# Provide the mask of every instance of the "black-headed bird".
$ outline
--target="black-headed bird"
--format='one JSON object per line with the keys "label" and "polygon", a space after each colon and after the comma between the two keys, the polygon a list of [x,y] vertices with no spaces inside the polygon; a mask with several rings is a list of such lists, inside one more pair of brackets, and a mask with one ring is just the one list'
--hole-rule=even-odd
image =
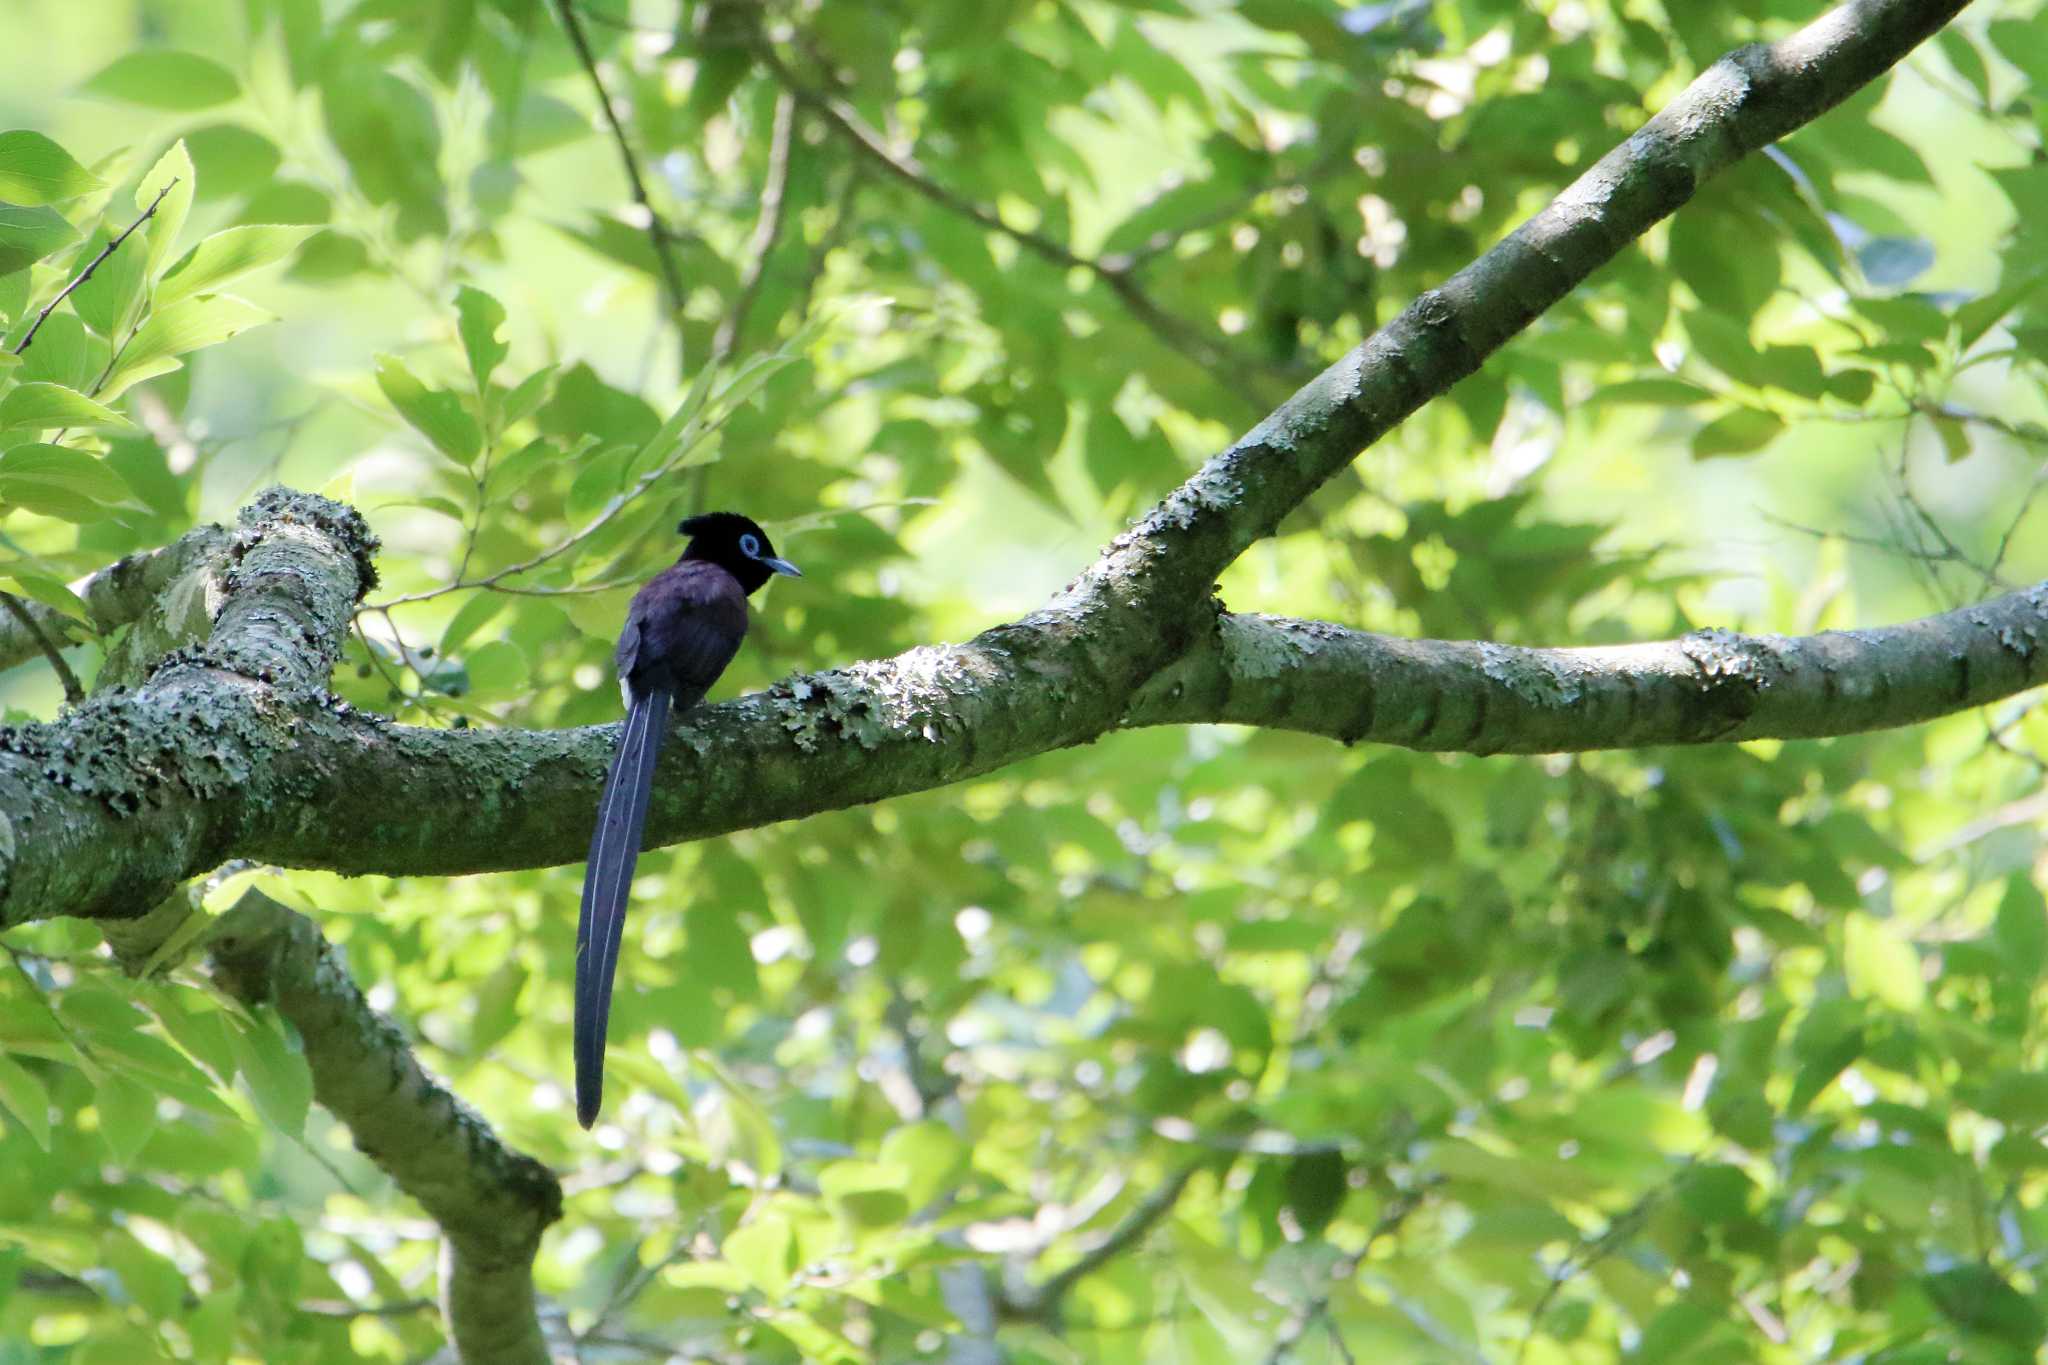
{"label": "black-headed bird", "polygon": [[579,919],[575,985],[574,1048],[578,1120],[588,1129],[600,1111],[608,1015],[627,901],[643,836],[653,778],[670,716],[694,708],[732,660],[749,627],[748,597],[776,575],[802,576],[794,564],[777,557],[764,531],[745,515],[719,511],[689,518],[677,528],[690,538],[678,562],[649,581],[632,599],[615,658],[627,710],[625,725],[603,792],[586,871]]}

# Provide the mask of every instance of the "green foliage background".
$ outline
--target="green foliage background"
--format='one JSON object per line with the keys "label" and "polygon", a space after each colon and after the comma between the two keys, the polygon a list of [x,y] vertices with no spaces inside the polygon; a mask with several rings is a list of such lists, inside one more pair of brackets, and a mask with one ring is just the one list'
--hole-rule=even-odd
{"label": "green foliage background", "polygon": [[[1018,1291],[1000,1339],[1011,1360],[1972,1361],[2030,1360],[2048,1319],[2042,720],[2025,701],[1893,735],[1540,761],[1429,757],[1219,728],[1132,734],[941,792],[649,855],[620,975],[608,1124],[586,1137],[564,1094],[578,868],[442,882],[248,872],[318,918],[430,1064],[510,1141],[564,1171],[572,1196],[537,1275],[589,1359],[907,1360],[948,1350],[942,1270],[975,1261],[1041,1286],[1151,1200],[1171,1209],[1041,1313]],[[11,351],[45,303],[174,178],[158,213],[58,310],[0,382],[0,569],[28,596],[217,517],[274,479],[355,499],[385,540],[379,600],[433,594],[362,619],[345,693],[413,723],[560,727],[616,717],[608,658],[631,586],[674,555],[670,527],[692,505],[744,507],[810,575],[770,591],[729,687],[965,634],[1033,607],[1122,525],[1298,382],[1514,226],[1726,49],[1814,16],[1817,2],[1023,0],[723,5],[587,0],[583,14],[686,283],[679,340],[609,132],[550,8],[534,0],[11,0],[0,23],[0,125],[0,196],[0,306]],[[1706,625],[1795,633],[1901,619],[2048,576],[2048,514],[2038,509],[2048,351],[2048,23],[2037,0],[1985,0],[1893,77],[1726,178],[1361,462],[1225,576],[1226,601],[1404,634],[1560,644],[1659,637]],[[142,985],[115,973],[90,926],[57,921],[9,933],[0,985],[0,1360],[422,1360],[439,1346],[433,1231],[316,1109],[291,1039],[183,971]],[[785,82],[834,95],[918,162],[935,198],[863,154],[811,104],[793,111],[782,230],[747,286]],[[4,680],[14,713],[49,714],[56,686],[39,664]],[[1072,253],[1060,261],[972,220],[967,205]],[[709,369],[720,323],[752,295],[726,363]],[[568,546],[498,590],[451,589]],[[71,651],[90,681],[112,642]]]}

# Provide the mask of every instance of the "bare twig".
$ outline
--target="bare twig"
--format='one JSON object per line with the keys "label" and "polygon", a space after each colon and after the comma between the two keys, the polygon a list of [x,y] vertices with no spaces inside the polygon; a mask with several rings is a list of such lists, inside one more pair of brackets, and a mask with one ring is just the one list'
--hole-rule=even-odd
{"label": "bare twig", "polygon": [[[628,491],[613,498],[595,517],[576,532],[529,559],[502,568],[475,580],[460,580],[429,589],[397,596],[377,604],[367,604],[358,611],[376,611],[388,616],[389,608],[432,599],[460,590],[498,589],[503,580],[540,567],[579,545],[600,530],[657,483],[674,472],[681,459],[680,453],[643,475]],[[566,593],[527,589],[525,595],[569,595]],[[715,429],[716,424],[710,424],[707,429]]]}
{"label": "bare twig", "polygon": [[410,1299],[377,1304],[358,1304],[344,1300],[305,1300],[297,1305],[299,1311],[308,1315],[335,1318],[375,1317],[380,1318],[406,1317],[437,1311],[438,1306],[433,1299]]}
{"label": "bare twig", "polygon": [[747,261],[735,299],[714,335],[710,364],[722,364],[731,356],[743,336],[746,322],[766,272],[766,265],[780,238],[785,218],[786,195],[792,154],[795,96],[785,88],[775,107],[766,177],[761,194],[759,214],[749,243]]}
{"label": "bare twig", "polygon": [[[1121,300],[1132,316],[1168,346],[1227,383],[1224,392],[1243,393],[1247,371],[1271,370],[1292,383],[1301,376],[1237,353],[1211,338],[1204,329],[1160,306],[1139,284],[1131,258],[1097,258],[1081,255],[1062,242],[1039,231],[1012,226],[993,211],[937,182],[913,156],[895,151],[846,99],[806,85],[765,42],[758,48],[759,57],[788,92],[823,115],[833,130],[876,164],[923,197],[989,231],[1004,234],[1041,259],[1060,268],[1085,271],[1099,279]],[[1263,406],[1265,398],[1247,392],[1244,396],[1253,406]]]}
{"label": "bare twig", "polygon": [[1008,1314],[1042,1320],[1051,1319],[1072,1287],[1133,1247],[1172,1211],[1194,1175],[1212,1164],[1206,1158],[1182,1165],[1165,1183],[1140,1202],[1121,1222],[1080,1258],[1044,1280],[1027,1293],[1008,1300],[1003,1307]]}
{"label": "bare twig", "polygon": [[591,83],[612,134],[634,199],[647,216],[646,228],[665,291],[669,315],[679,328],[685,295],[684,284],[672,251],[677,238],[651,200],[640,164],[604,84],[598,65],[571,0],[555,0],[555,7],[565,31]]}
{"label": "bare twig", "polygon": [[159,192],[149,206],[117,236],[109,241],[80,274],[75,277],[42,309],[14,351],[16,355],[23,354],[29,347],[46,320],[59,305],[92,276],[96,269],[144,223],[153,217],[164,198],[180,181],[174,176]]}
{"label": "bare twig", "polygon": [[[778,98],[774,112],[766,176],[754,231],[750,239],[746,263],[735,298],[714,334],[707,366],[721,366],[733,355],[743,337],[746,322],[783,229],[793,141],[795,98],[787,89]],[[689,506],[693,512],[704,510],[711,465],[698,465],[691,480]]]}
{"label": "bare twig", "polygon": [[83,701],[85,694],[78,678],[62,655],[57,644],[18,598],[10,593],[0,592],[0,604],[32,638],[51,665],[62,686],[67,704],[76,705]]}

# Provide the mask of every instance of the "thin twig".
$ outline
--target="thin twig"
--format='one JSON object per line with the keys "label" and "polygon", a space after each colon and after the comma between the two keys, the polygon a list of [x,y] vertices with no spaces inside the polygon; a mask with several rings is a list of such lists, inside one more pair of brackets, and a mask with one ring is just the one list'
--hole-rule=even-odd
{"label": "thin twig", "polygon": [[[679,459],[679,455],[642,476],[628,491],[612,499],[600,513],[575,533],[531,558],[492,572],[479,579],[453,582],[434,588],[397,596],[381,603],[365,606],[359,610],[388,613],[389,608],[433,599],[457,591],[489,588],[497,589],[503,579],[538,568],[578,545],[600,530],[656,483],[672,473]],[[526,590],[526,595],[548,595],[532,590]]]}
{"label": "thin twig", "polygon": [[564,28],[597,95],[599,105],[610,128],[635,201],[647,215],[647,231],[666,294],[670,318],[678,325],[678,337],[685,294],[683,282],[672,252],[675,237],[650,198],[638,160],[601,77],[596,60],[580,22],[572,0],[555,0],[555,6]]}
{"label": "thin twig", "polygon": [[1008,236],[1029,252],[1059,268],[1085,271],[1102,281],[1136,319],[1162,341],[1220,379],[1228,380],[1223,391],[1238,394],[1257,407],[1266,400],[1245,391],[1244,381],[1248,368],[1274,371],[1291,383],[1300,378],[1285,368],[1236,353],[1212,339],[1205,330],[1159,305],[1140,285],[1130,258],[1097,258],[1081,255],[1050,235],[1010,225],[995,212],[935,181],[913,156],[895,151],[844,98],[807,86],[766,43],[757,48],[758,55],[782,85],[800,101],[821,113],[836,133],[901,182],[939,206],[988,230]]}
{"label": "thin twig", "polygon": [[438,1301],[431,1299],[413,1299],[374,1304],[357,1304],[343,1300],[302,1300],[297,1306],[298,1311],[307,1315],[334,1318],[374,1317],[379,1318],[398,1318],[433,1312],[438,1309]]}
{"label": "thin twig", "polygon": [[[749,242],[747,260],[735,298],[716,330],[706,365],[716,367],[729,361],[744,336],[745,325],[766,273],[767,264],[780,238],[785,220],[786,195],[792,154],[795,98],[787,89],[780,94],[775,107],[767,167],[755,228]],[[704,511],[711,466],[707,462],[693,470],[688,505],[693,513]]]}
{"label": "thin twig", "polygon": [[96,269],[144,223],[153,217],[164,198],[180,181],[174,176],[159,192],[147,209],[117,236],[110,240],[78,276],[74,278],[43,308],[14,351],[17,356],[25,353],[46,320],[59,305],[92,276]]}
{"label": "thin twig", "polygon": [[749,244],[747,262],[734,301],[714,334],[710,364],[722,364],[729,359],[742,339],[747,318],[759,292],[769,258],[779,241],[785,218],[786,195],[792,155],[795,96],[785,89],[778,99],[774,111],[766,179],[761,192],[759,214]]}
{"label": "thin twig", "polygon": [[79,680],[62,655],[59,648],[16,596],[10,593],[0,592],[0,604],[32,638],[50,663],[62,686],[67,704],[76,705],[83,701],[85,695]]}
{"label": "thin twig", "polygon": [[1115,1228],[1079,1259],[1043,1281],[1020,1307],[1040,1319],[1050,1319],[1073,1286],[1134,1246],[1174,1208],[1192,1178],[1211,1163],[1204,1158],[1181,1166],[1163,1185],[1140,1202]]}

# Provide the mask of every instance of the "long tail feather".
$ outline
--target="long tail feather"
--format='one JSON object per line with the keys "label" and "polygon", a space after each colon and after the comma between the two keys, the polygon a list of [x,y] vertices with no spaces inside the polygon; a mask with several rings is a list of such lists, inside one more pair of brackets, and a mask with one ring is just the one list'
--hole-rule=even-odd
{"label": "long tail feather", "polygon": [[601,1106],[604,1056],[608,1016],[625,912],[643,835],[656,763],[664,739],[672,697],[668,690],[656,689],[634,697],[604,791],[588,860],[579,919],[575,985],[574,1046],[578,1121],[587,1129],[593,1124]]}

